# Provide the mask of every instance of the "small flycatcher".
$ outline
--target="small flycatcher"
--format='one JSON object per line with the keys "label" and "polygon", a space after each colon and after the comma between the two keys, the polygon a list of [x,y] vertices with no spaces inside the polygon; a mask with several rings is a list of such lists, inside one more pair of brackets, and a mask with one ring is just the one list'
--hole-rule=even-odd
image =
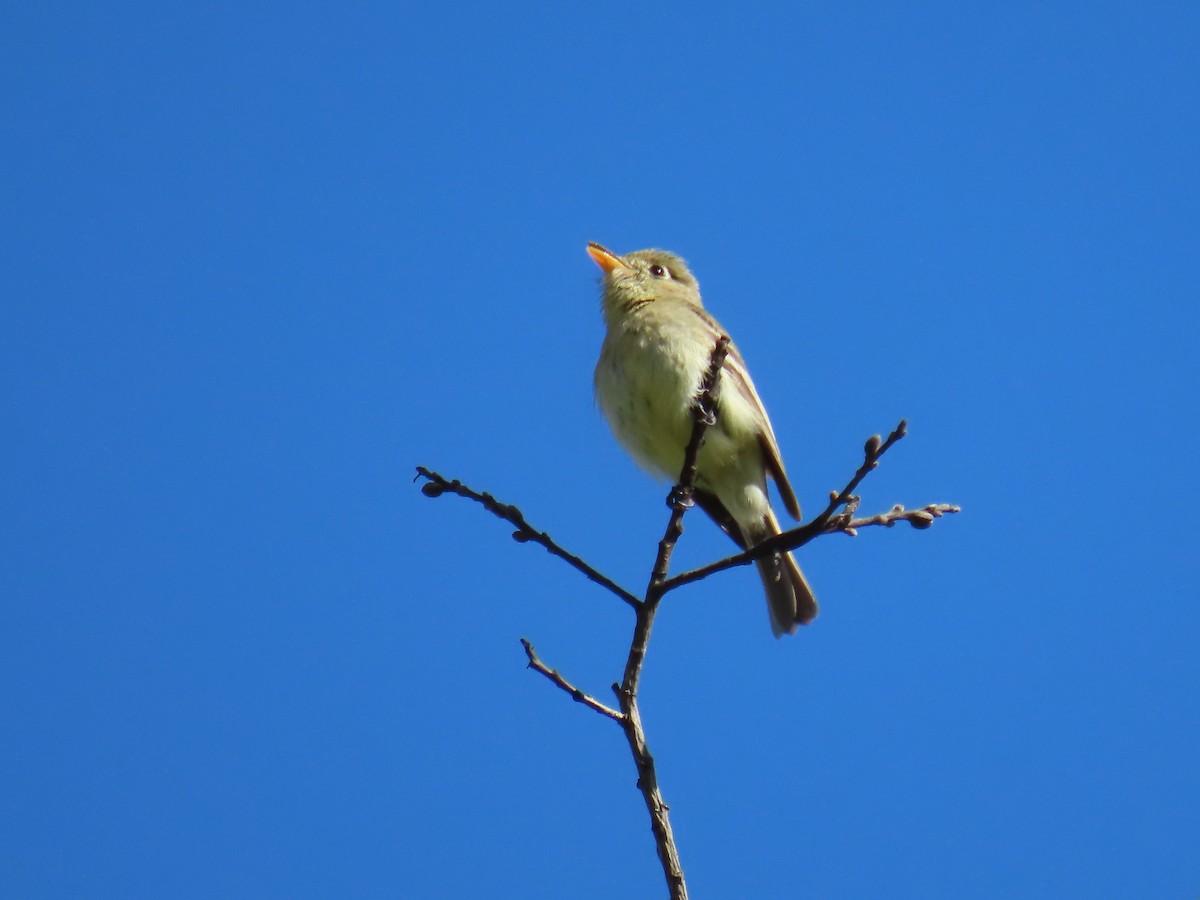
{"label": "small flycatcher", "polygon": [[[698,283],[681,258],[663,250],[647,249],[620,256],[593,242],[587,251],[604,273],[602,304],[607,331],[594,377],[596,398],[615,436],[641,466],[653,474],[673,480],[679,476],[693,424],[693,403],[723,329],[702,306]],[[800,519],[800,506],[789,483],[770,421],[738,350],[731,344],[717,387],[716,423],[707,430],[697,460],[695,501],[741,548],[747,549],[781,532],[766,491],[768,473],[791,516]],[[818,603],[790,552],[762,559],[756,563],[766,592],[772,630],[777,637],[815,619]]]}

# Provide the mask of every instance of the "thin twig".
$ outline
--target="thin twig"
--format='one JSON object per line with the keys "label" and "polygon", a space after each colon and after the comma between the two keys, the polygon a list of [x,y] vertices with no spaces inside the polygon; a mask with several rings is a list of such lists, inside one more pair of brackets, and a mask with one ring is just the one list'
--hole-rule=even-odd
{"label": "thin twig", "polygon": [[835,494],[831,493],[831,500],[827,507],[814,521],[819,522],[827,522],[838,509],[845,504],[853,492],[866,476],[877,467],[881,458],[892,446],[907,435],[907,420],[903,418],[882,443],[879,435],[874,435],[864,443],[864,462],[840,493]]}
{"label": "thin twig", "polygon": [[683,531],[682,520],[684,513],[695,504],[692,498],[697,467],[696,463],[706,430],[715,422],[715,388],[731,342],[723,334],[715,345],[708,369],[702,381],[694,407],[694,421],[691,437],[685,450],[684,461],[678,482],[672,489],[668,499],[672,512],[657,551],[645,597],[638,610],[638,618],[619,693],[635,698],[655,612],[665,592],[663,588],[673,550]]}
{"label": "thin twig", "polygon": [[946,515],[960,512],[961,508],[957,504],[928,504],[920,509],[907,509],[898,503],[890,511],[863,518],[853,518],[845,513],[835,518],[826,533],[842,533],[856,537],[858,529],[871,526],[891,527],[900,522],[906,522],[916,529],[925,529],[931,527],[935,519]]}
{"label": "thin twig", "polygon": [[661,587],[663,594],[730,568],[747,565],[757,560],[785,551],[795,550],[822,534],[843,529],[832,525],[836,511],[853,499],[853,492],[866,476],[877,467],[881,458],[890,448],[907,434],[907,420],[902,420],[885,441],[875,434],[864,444],[864,460],[854,475],[840,492],[831,492],[829,504],[819,515],[809,522],[770,538],[745,551],[715,562],[680,574],[666,580]]}
{"label": "thin twig", "polygon": [[489,493],[476,492],[456,479],[448,480],[438,473],[421,466],[416,466],[417,475],[428,481],[422,487],[422,492],[429,497],[437,497],[447,492],[478,502],[495,515],[511,524],[517,529],[511,537],[519,543],[537,543],[553,555],[562,559],[593,582],[607,589],[636,610],[641,604],[641,600],[582,560],[559,545],[545,532],[539,532],[527,523],[523,514],[516,506],[502,503]]}
{"label": "thin twig", "polygon": [[556,670],[545,665],[536,654],[533,645],[525,638],[520,639],[528,659],[528,667],[540,672],[561,689],[571,696],[575,701],[583,704],[597,712],[622,724],[625,718],[624,714],[602,703],[569,682]]}
{"label": "thin twig", "polygon": [[693,497],[699,452],[706,430],[716,422],[716,405],[715,392],[720,373],[729,350],[730,339],[723,334],[717,341],[693,407],[693,426],[689,441],[685,449],[684,461],[678,481],[668,497],[668,505],[673,509],[663,538],[660,542],[647,591],[646,602],[652,595],[659,594],[658,587],[666,578],[673,549],[683,531],[682,520],[684,513],[694,505]]}

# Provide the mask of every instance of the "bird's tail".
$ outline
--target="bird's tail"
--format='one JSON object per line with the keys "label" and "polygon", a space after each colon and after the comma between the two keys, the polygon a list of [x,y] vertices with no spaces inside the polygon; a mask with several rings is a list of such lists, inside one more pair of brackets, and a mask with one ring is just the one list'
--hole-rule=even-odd
{"label": "bird's tail", "polygon": [[[818,605],[811,589],[791,553],[781,553],[757,561],[756,564],[765,589],[772,631],[776,637],[796,632],[798,625],[808,625],[818,614]],[[764,532],[755,536],[754,544],[781,533],[778,522],[772,512],[768,512],[764,520]]]}

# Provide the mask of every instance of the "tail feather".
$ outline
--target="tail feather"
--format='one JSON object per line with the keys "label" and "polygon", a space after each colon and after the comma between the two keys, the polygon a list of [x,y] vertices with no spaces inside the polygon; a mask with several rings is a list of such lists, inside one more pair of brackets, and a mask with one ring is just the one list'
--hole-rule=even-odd
{"label": "tail feather", "polygon": [[[799,625],[808,625],[818,614],[818,605],[811,589],[791,553],[774,554],[756,563],[766,594],[772,631],[776,637],[794,633]],[[779,526],[773,515],[769,515],[764,523],[766,531],[755,543],[779,533]]]}

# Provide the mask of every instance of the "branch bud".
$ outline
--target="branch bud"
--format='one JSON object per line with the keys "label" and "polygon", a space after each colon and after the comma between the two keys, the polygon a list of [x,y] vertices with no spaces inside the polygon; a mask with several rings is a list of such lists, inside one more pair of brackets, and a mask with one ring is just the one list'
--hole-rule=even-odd
{"label": "branch bud", "polygon": [[440,496],[445,492],[445,488],[440,484],[433,482],[428,482],[421,486],[422,493],[428,497],[435,498]]}
{"label": "branch bud", "polygon": [[864,448],[864,453],[867,458],[873,458],[879,451],[882,443],[882,439],[880,435],[876,434],[870,437],[865,443]]}
{"label": "branch bud", "polygon": [[930,527],[933,523],[934,519],[933,515],[923,510],[918,510],[910,513],[908,517],[909,522],[915,529],[925,529]]}

